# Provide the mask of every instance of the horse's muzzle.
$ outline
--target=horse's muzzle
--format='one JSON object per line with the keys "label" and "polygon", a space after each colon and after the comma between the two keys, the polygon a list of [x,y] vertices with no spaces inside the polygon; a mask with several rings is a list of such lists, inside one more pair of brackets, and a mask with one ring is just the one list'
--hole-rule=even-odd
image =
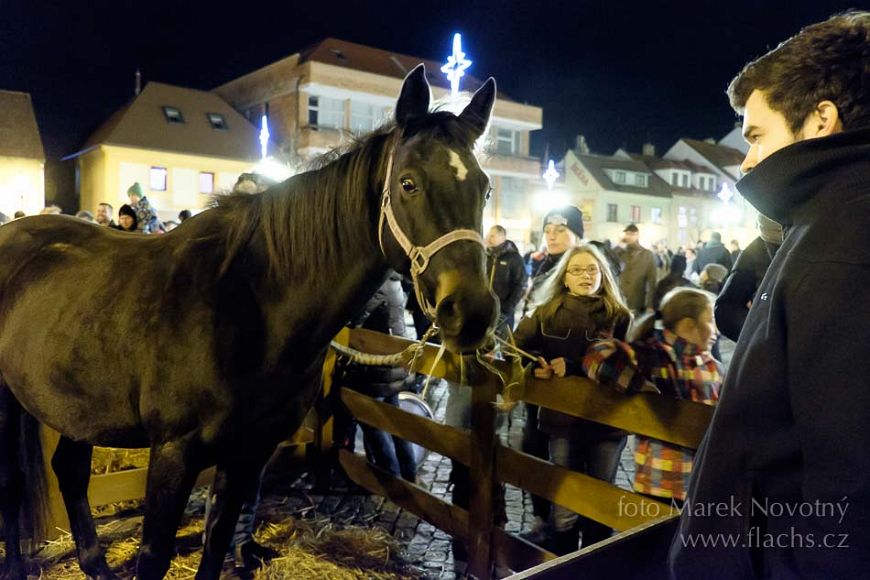
{"label": "horse's muzzle", "polygon": [[461,353],[471,352],[482,346],[494,328],[498,318],[499,310],[496,298],[488,288],[481,288],[480,290],[470,291],[459,289],[441,299],[436,308],[436,322],[440,328],[443,342],[448,349],[454,352]]}

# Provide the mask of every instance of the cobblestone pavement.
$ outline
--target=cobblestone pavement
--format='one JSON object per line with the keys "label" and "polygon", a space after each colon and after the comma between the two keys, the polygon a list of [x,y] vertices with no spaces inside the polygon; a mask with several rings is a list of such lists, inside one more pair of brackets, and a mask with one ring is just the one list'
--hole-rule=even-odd
{"label": "cobblestone pavement", "polygon": [[[309,485],[304,482],[296,485],[296,493],[265,498],[263,508],[270,502],[294,503],[298,503],[297,509],[303,512],[312,510],[317,514],[331,517],[336,523],[379,527],[387,531],[405,547],[403,557],[424,578],[449,580],[456,578],[451,547],[451,537],[433,526],[381,497],[368,495],[365,491],[345,482],[336,483],[326,496],[313,493]],[[449,481],[450,463],[448,458],[429,452],[418,471],[419,484],[440,498],[450,502],[451,492]],[[517,488],[506,485],[506,511],[508,520],[505,527],[508,532],[516,533],[529,530],[533,520],[530,495]],[[515,448],[519,447],[524,420],[522,404],[512,412],[501,433],[502,441]],[[622,456],[615,483],[620,487],[630,490],[634,467],[632,455],[634,439],[631,435]],[[440,381],[429,389],[428,400],[437,421],[443,421],[447,400],[446,382]],[[734,343],[724,338],[720,347],[726,367],[730,360]],[[356,449],[363,449],[360,440]]]}

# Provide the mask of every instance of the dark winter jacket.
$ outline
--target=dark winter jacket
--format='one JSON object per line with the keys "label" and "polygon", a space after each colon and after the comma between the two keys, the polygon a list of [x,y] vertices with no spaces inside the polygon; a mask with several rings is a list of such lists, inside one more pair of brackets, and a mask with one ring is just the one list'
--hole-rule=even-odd
{"label": "dark winter jacket", "polygon": [[617,248],[616,252],[624,266],[619,278],[619,286],[626,303],[631,310],[638,312],[653,308],[653,297],[657,281],[657,273],[655,256],[652,251],[636,244],[625,248]]}
{"label": "dark winter jacket", "polygon": [[696,273],[700,273],[707,264],[715,263],[723,266],[729,271],[733,265],[731,253],[721,242],[709,241],[698,254],[693,266]]}
{"label": "dark winter jacket", "polygon": [[[404,297],[400,275],[393,272],[367,303],[362,313],[351,322],[350,326],[364,328],[402,337],[405,335],[404,310]],[[402,367],[357,365],[351,363],[344,369],[343,384],[371,396],[386,396],[405,389],[408,372]]]}
{"label": "dark winter jacket", "polygon": [[[533,354],[542,356],[548,361],[558,358],[566,359],[566,376],[582,376],[582,361],[587,348],[596,339],[615,337],[624,340],[630,321],[628,316],[613,321],[608,319],[601,297],[593,297],[566,295],[563,302],[550,320],[545,323],[539,315],[540,309],[520,322],[514,335],[518,347]],[[543,408],[540,412],[541,431],[551,434],[560,434],[582,424],[584,431],[597,436],[607,436],[623,432]]]}
{"label": "dark winter jacket", "polygon": [[502,315],[508,317],[513,314],[526,289],[527,277],[522,257],[512,241],[508,240],[498,246],[490,249],[487,254],[487,271],[491,286],[493,291],[499,299]]}
{"label": "dark winter jacket", "polygon": [[[870,128],[800,141],[772,154],[737,183],[738,190],[754,207],[785,227],[787,234],[760,285],[735,350],[716,411],[696,459],[687,506],[727,506],[713,515],[701,516],[697,510],[683,510],[679,530],[671,546],[670,564],[676,578],[866,578],[870,565],[870,380],[864,364],[870,359],[870,151]],[[686,547],[700,538],[733,537],[734,546]]]}
{"label": "dark winter jacket", "polygon": [[716,300],[715,307],[715,317],[717,326],[721,333],[733,341],[737,341],[747,315],[749,311],[747,304],[754,299],[755,293],[761,282],[776,252],[778,245],[766,241],[759,236],[744,250],[739,255]]}

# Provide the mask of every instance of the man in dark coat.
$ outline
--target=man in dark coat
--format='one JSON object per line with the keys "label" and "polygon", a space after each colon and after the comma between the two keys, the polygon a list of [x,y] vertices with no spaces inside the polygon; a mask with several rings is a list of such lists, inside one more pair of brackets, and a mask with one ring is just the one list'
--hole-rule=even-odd
{"label": "man in dark coat", "polygon": [[677,287],[689,287],[696,288],[697,286],[684,277],[687,265],[685,256],[677,254],[673,256],[670,263],[669,274],[660,280],[656,286],[653,298],[653,308],[657,311],[659,311],[662,299],[669,291]]}
{"label": "man in dark coat", "polygon": [[729,271],[733,265],[732,256],[728,249],[722,244],[720,232],[712,232],[710,241],[706,243],[699,253],[697,259],[694,264],[695,273],[700,273],[706,265],[713,263],[721,265]]}
{"label": "man in dark coat", "polygon": [[712,422],[696,458],[688,498],[670,552],[670,567],[675,578],[866,578],[870,569],[870,391],[865,364],[870,356],[870,190],[870,20],[870,12],[850,12],[810,26],[769,53],[746,66],[728,88],[732,105],[743,117],[743,132],[750,146],[737,187],[747,201],[784,227],[786,236],[761,283],[742,332]]}
{"label": "man in dark coat", "polygon": [[634,224],[629,224],[623,231],[622,245],[615,250],[624,267],[619,277],[619,286],[627,305],[636,315],[648,312],[653,312],[653,297],[658,277],[655,257],[652,251],[640,245],[639,240],[639,228]]}
{"label": "man in dark coat", "polygon": [[715,319],[718,328],[723,335],[736,342],[749,311],[749,304],[754,300],[756,292],[783,238],[782,226],[759,213],[758,220],[761,235],[752,242],[738,256],[731,271],[726,279],[723,287],[716,300],[715,307]]}
{"label": "man in dark coat", "polygon": [[513,330],[515,311],[526,289],[527,277],[523,261],[516,246],[512,241],[507,239],[505,228],[499,225],[494,225],[490,230],[486,238],[487,250],[487,270],[492,290],[500,300],[501,316],[499,329],[507,328]]}

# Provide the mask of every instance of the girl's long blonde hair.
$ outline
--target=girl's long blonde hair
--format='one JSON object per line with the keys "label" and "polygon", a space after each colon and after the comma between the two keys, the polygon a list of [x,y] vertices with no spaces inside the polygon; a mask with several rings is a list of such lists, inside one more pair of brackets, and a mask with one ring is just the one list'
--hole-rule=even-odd
{"label": "girl's long blonde hair", "polygon": [[603,255],[594,245],[582,243],[565,252],[560,260],[547,279],[534,296],[534,302],[541,321],[545,323],[551,319],[568,294],[568,290],[565,284],[565,278],[569,262],[574,256],[584,253],[590,255],[595,259],[602,276],[601,284],[595,295],[602,296],[608,320],[614,321],[623,316],[630,316],[630,311],[626,305],[610,269],[609,264]]}

